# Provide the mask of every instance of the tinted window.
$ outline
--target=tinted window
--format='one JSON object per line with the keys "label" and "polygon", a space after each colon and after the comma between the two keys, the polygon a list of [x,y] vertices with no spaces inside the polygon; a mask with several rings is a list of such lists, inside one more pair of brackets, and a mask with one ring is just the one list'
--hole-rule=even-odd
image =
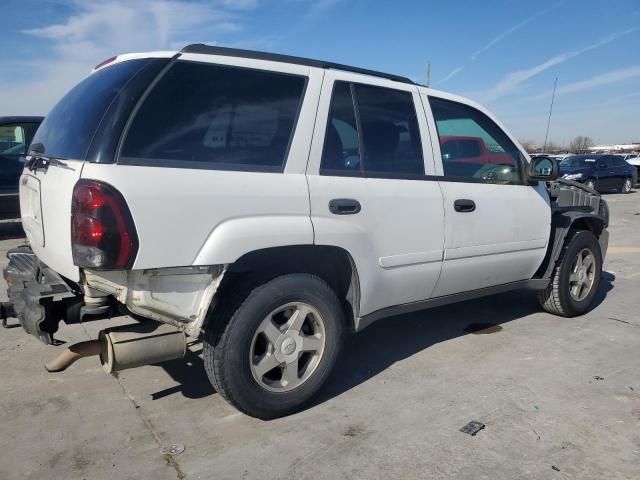
{"label": "tinted window", "polygon": [[574,155],[566,158],[560,162],[560,167],[591,167],[595,166],[598,157],[591,155]]}
{"label": "tinted window", "polygon": [[62,98],[48,114],[38,130],[33,140],[33,144],[39,144],[37,150],[45,155],[58,158],[84,159],[95,132],[106,110],[122,88],[138,71],[148,63],[149,59],[127,61],[110,66],[93,73],[81,82]]}
{"label": "tinted window", "polygon": [[411,93],[366,85],[336,82],[328,122],[321,171],[326,174],[345,174],[383,176],[418,176],[424,174],[424,168],[418,122]]}
{"label": "tinted window", "polygon": [[612,158],[611,156],[611,161],[612,165],[616,167],[625,166],[627,165],[627,163],[622,157],[618,156],[613,156]]}
{"label": "tinted window", "polygon": [[518,149],[503,131],[487,116],[475,109],[463,104],[433,97],[429,100],[435,120],[440,143],[444,175],[457,178],[470,179],[492,183],[521,183],[520,164],[520,153]]}
{"label": "tinted window", "polygon": [[322,170],[327,171],[360,172],[362,168],[360,160],[359,139],[356,119],[350,84],[343,82],[337,82],[334,88],[331,106],[325,139],[322,163]]}
{"label": "tinted window", "polygon": [[0,155],[25,155],[27,148],[31,141],[35,132],[39,124],[27,123],[25,124],[10,124],[0,126]]}
{"label": "tinted window", "polygon": [[282,169],[300,106],[306,82],[305,77],[241,68],[178,61],[160,80],[145,100],[131,124],[121,155],[125,163],[137,159],[144,159],[147,165],[164,161],[163,165],[188,168],[214,168],[240,170],[277,171]]}

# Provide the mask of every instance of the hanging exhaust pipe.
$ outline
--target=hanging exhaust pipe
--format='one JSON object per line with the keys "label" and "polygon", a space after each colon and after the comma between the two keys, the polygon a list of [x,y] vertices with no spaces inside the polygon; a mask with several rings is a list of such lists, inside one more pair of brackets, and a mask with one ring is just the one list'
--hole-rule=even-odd
{"label": "hanging exhaust pipe", "polygon": [[102,346],[102,341],[98,340],[92,340],[90,341],[80,342],[70,346],[57,357],[53,360],[45,365],[45,369],[50,373],[63,371],[80,358],[101,354]]}
{"label": "hanging exhaust pipe", "polygon": [[56,358],[44,366],[48,372],[58,372],[63,371],[80,358],[99,355],[101,363],[105,372],[112,374],[116,372],[145,365],[157,363],[184,357],[186,350],[186,338],[183,332],[170,325],[153,322],[145,322],[115,327],[100,331],[98,340],[94,340],[78,343],[70,346]]}

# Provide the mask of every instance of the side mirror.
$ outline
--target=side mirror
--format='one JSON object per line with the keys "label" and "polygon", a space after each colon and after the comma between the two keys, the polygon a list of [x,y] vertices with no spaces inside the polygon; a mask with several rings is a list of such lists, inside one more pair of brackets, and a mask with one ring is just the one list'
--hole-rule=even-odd
{"label": "side mirror", "polygon": [[529,165],[528,174],[529,180],[550,181],[556,179],[558,175],[558,166],[555,160],[545,156],[532,158]]}

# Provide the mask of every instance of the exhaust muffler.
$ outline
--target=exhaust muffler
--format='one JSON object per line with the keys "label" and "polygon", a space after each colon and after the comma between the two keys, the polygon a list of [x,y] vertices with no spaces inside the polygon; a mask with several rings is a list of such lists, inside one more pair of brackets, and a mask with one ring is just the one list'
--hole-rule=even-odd
{"label": "exhaust muffler", "polygon": [[186,338],[184,333],[171,325],[153,322],[146,322],[115,327],[100,331],[98,339],[79,343],[70,346],[56,358],[45,365],[46,371],[53,372],[63,371],[80,358],[99,355],[101,363],[105,372],[112,374],[116,372],[145,365],[157,363],[184,357],[186,350]]}
{"label": "exhaust muffler", "polygon": [[152,364],[184,357],[186,350],[186,338],[184,332],[168,324],[147,322],[110,328],[100,332],[99,337],[106,349],[99,355],[104,371],[111,374],[120,371],[145,365]]}

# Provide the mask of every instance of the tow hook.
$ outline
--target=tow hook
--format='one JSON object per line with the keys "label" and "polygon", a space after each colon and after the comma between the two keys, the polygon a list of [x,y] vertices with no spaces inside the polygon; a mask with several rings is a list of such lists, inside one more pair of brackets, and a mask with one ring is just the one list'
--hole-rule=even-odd
{"label": "tow hook", "polygon": [[10,328],[13,326],[9,326],[7,322],[8,318],[12,318],[16,316],[15,310],[11,302],[0,302],[0,314],[1,324],[3,328]]}

